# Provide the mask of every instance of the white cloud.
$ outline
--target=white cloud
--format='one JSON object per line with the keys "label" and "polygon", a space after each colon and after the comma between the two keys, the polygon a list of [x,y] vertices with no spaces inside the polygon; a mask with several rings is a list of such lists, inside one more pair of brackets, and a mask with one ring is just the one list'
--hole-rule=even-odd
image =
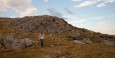
{"label": "white cloud", "polygon": [[96,4],[96,2],[94,1],[84,1],[84,2],[80,4],[77,6],[74,7],[83,7],[90,6]]}
{"label": "white cloud", "polygon": [[[115,36],[115,25],[114,27],[115,22],[114,24],[115,19],[114,21],[115,15],[110,15],[108,16],[102,16],[89,18],[85,19],[88,20],[92,21],[88,23],[90,23],[88,27],[87,28],[87,29],[92,30],[98,32],[100,32],[106,34],[112,34],[113,35],[114,34]],[[90,25],[92,24],[92,26]],[[108,21],[108,19],[109,19],[109,20]],[[92,23],[92,22],[93,22],[94,23]]]}
{"label": "white cloud", "polygon": [[99,4],[95,7],[101,7],[106,6],[105,3],[100,3],[102,4]]}
{"label": "white cloud", "polygon": [[77,2],[79,1],[83,1],[81,0],[71,0]]}
{"label": "white cloud", "polygon": [[20,12],[21,16],[32,16],[36,15],[37,9],[35,8],[30,8],[24,12]]}
{"label": "white cloud", "polygon": [[[72,25],[77,27],[84,28],[95,31],[96,32],[100,32],[106,34],[108,34],[115,35],[115,25],[114,27],[115,23],[114,24],[115,19],[114,21],[115,15],[103,16],[96,17],[86,18],[81,18],[71,15],[65,15],[67,16],[63,16],[68,23],[72,24]],[[108,21],[108,19],[109,19],[109,20]]]}
{"label": "white cloud", "polygon": [[73,15],[74,14],[70,9],[66,8],[63,9],[65,10],[67,14],[69,14]]}
{"label": "white cloud", "polygon": [[111,3],[115,2],[115,0],[105,0],[105,2],[107,2]]}
{"label": "white cloud", "polygon": [[48,2],[48,0],[44,0],[44,2]]}
{"label": "white cloud", "polygon": [[115,15],[109,15],[111,16],[107,16],[110,17],[115,17]]}
{"label": "white cloud", "polygon": [[86,19],[81,19],[75,16],[71,15],[67,16],[68,15],[62,17],[65,18],[66,21],[69,21],[67,22],[73,25],[73,26],[77,26],[77,27],[82,24],[88,21],[84,20]]}
{"label": "white cloud", "polygon": [[6,10],[5,5],[4,5],[2,0],[0,2],[0,12],[5,11]]}
{"label": "white cloud", "polygon": [[74,2],[79,2],[80,1],[81,3],[74,7],[83,7],[95,5],[97,7],[101,7],[106,6],[106,5],[111,3],[115,3],[115,0],[72,0]]}
{"label": "white cloud", "polygon": [[84,19],[79,20],[81,19],[77,20],[74,20],[76,21],[72,20],[68,22],[74,25],[75,23],[75,25],[80,24],[86,22],[86,20]]}
{"label": "white cloud", "polygon": [[63,16],[61,12],[59,12],[54,8],[50,8],[48,9],[47,10],[48,14],[53,16],[62,17]]}
{"label": "white cloud", "polygon": [[[100,23],[96,25],[94,26],[96,27],[92,27],[88,29],[98,32],[100,32],[106,34],[108,34],[115,35],[115,29],[114,31],[115,27],[113,27],[113,26],[106,23],[102,23],[104,22]],[[106,27],[105,28],[105,26],[106,26]]]}
{"label": "white cloud", "polygon": [[[20,14],[20,16],[29,16],[36,15],[36,13],[37,9],[32,5],[32,1],[30,0],[15,0],[17,1],[11,0],[0,0],[2,1],[2,5],[5,6],[6,9],[8,9],[8,8],[13,10]],[[1,7],[0,6],[0,8],[1,8]]]}

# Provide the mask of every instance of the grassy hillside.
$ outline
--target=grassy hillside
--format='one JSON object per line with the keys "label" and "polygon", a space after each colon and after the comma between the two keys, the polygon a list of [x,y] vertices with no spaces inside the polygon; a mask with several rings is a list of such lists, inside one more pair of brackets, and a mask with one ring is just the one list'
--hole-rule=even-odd
{"label": "grassy hillside", "polygon": [[[10,35],[14,36],[15,39],[25,39],[25,38],[28,38],[32,40],[37,41],[37,45],[26,48],[20,48],[20,49],[0,49],[0,58],[115,58],[115,45],[105,45],[105,44],[102,44],[100,43],[102,40],[112,40],[115,39],[115,37],[112,36],[113,35],[101,34],[101,33],[94,32],[89,30],[86,30],[87,29],[75,28],[75,27],[71,27],[72,26],[67,24],[68,24],[63,22],[63,20],[61,20],[67,28],[73,28],[73,30],[70,30],[68,29],[68,31],[65,32],[62,32],[62,33],[51,33],[51,34],[50,33],[45,33],[45,45],[44,45],[44,48],[43,48],[40,46],[40,42],[39,42],[39,34],[41,33],[37,31],[38,29],[36,29],[37,32],[26,32],[26,33],[20,33],[20,32],[17,32],[17,30],[15,30],[15,28],[18,25],[18,27],[20,27],[20,25],[18,23],[20,22],[17,22],[15,20],[13,22],[15,21],[15,27],[11,25],[7,25],[10,21],[14,20],[10,18],[0,18],[0,44],[4,43],[2,42],[4,38],[5,38],[5,36]],[[91,40],[93,43],[90,44],[80,44],[80,43],[75,43],[75,42],[73,42],[74,40],[83,40],[85,38],[89,39],[89,40]],[[55,23],[55,24],[57,24],[56,26],[60,27],[59,26],[62,26],[60,30],[64,31],[63,30],[65,30],[64,27],[62,26],[63,24],[62,25],[60,23],[59,24]],[[21,24],[21,26],[24,26],[24,29],[28,23],[23,23],[23,24]],[[38,25],[36,25],[36,23],[34,24],[34,23],[32,23],[32,26],[38,26]],[[22,20],[22,21],[19,20],[22,23],[22,22],[26,22]],[[51,31],[47,30],[47,32],[51,32]],[[31,25],[31,23],[29,23],[30,25],[29,25],[27,27]],[[57,30],[53,29],[55,31],[57,32]],[[31,29],[34,30],[34,28]],[[29,21],[30,22],[33,20]],[[49,18],[48,16],[47,18]],[[35,20],[37,20],[36,18]],[[53,25],[51,27],[53,27]],[[51,29],[51,28],[48,28]],[[16,24],[18,24],[16,25]],[[44,26],[44,24],[43,25]],[[44,17],[43,17],[44,18]],[[28,19],[27,20],[28,20]],[[30,19],[29,19],[30,20]],[[52,22],[52,21],[51,22]],[[68,26],[69,26],[69,27]],[[25,29],[24,30],[25,30]],[[62,29],[63,29],[63,30]],[[30,31],[30,30],[29,30]]]}
{"label": "grassy hillside", "polygon": [[42,48],[38,45],[39,46],[35,46],[23,49],[19,50],[21,49],[15,50],[1,50],[0,53],[0,58],[115,58],[115,46],[104,45],[100,44],[95,44],[97,43],[93,44],[77,44],[67,40],[54,41],[47,39],[46,40],[44,48]]}

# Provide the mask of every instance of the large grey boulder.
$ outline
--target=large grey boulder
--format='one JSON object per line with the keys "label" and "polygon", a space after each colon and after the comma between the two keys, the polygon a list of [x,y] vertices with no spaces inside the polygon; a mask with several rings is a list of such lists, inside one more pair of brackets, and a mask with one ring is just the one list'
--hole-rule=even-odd
{"label": "large grey boulder", "polygon": [[27,38],[25,40],[26,46],[31,46],[34,42],[34,41]]}
{"label": "large grey boulder", "polygon": [[[4,47],[8,49],[17,49],[24,48],[32,46],[36,44],[36,42],[28,38],[24,39],[14,39],[14,37],[12,36],[6,36],[4,40],[3,41]],[[1,49],[2,44],[0,47]]]}
{"label": "large grey boulder", "polygon": [[19,38],[17,41],[17,39],[13,42],[12,47],[14,49],[24,48],[32,46],[36,44],[36,42],[32,40],[31,40],[28,38],[24,39],[19,40]]}
{"label": "large grey boulder", "polygon": [[19,40],[17,39],[15,39],[12,45],[12,49],[17,49],[21,48],[21,45]]}
{"label": "large grey boulder", "polygon": [[15,40],[13,36],[9,35],[11,36],[6,36],[6,37],[3,41],[5,48],[12,48],[12,44],[14,41]]}
{"label": "large grey boulder", "polygon": [[21,39],[20,42],[21,47],[29,47],[36,44],[36,42],[27,38],[25,39]]}

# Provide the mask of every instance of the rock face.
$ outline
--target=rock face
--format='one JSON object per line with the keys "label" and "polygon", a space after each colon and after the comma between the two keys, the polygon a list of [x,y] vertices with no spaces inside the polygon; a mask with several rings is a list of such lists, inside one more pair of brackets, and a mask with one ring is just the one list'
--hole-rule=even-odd
{"label": "rock face", "polygon": [[[9,49],[13,49],[24,48],[32,46],[36,44],[36,42],[32,40],[29,39],[29,38],[18,40],[20,39],[14,39],[14,37],[12,36],[8,36],[4,39],[3,44],[4,42],[4,47]],[[0,48],[3,47],[0,43]]]}
{"label": "rock face", "polygon": [[34,16],[30,17],[16,18],[10,22],[11,26],[12,24],[18,32],[31,32],[35,33],[37,32],[52,33],[59,33],[69,31],[75,29],[72,25],[68,24],[65,20],[64,22],[64,19],[52,16],[45,15],[43,16]]}

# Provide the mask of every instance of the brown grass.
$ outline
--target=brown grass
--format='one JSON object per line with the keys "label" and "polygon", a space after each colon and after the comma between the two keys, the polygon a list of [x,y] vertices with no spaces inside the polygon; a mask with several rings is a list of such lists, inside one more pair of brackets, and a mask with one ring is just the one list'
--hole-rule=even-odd
{"label": "brown grass", "polygon": [[[68,39],[62,39],[62,38],[59,40],[54,39],[54,38],[53,36],[55,35],[50,36],[47,36],[46,34],[45,45],[43,49],[39,44],[38,42],[38,46],[35,46],[23,49],[13,50],[1,50],[0,53],[0,58],[49,58],[47,57],[56,58],[60,58],[64,57],[71,58],[115,58],[115,46],[112,46],[100,44],[93,43],[95,44],[77,44],[67,40]],[[60,39],[60,36],[59,37]]]}

